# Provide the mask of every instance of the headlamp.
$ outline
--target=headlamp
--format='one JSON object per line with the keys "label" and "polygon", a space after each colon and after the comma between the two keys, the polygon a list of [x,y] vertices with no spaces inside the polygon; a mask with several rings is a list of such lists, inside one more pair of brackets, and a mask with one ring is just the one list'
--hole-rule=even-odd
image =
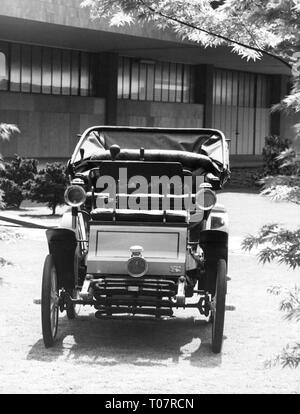
{"label": "headlamp", "polygon": [[197,192],[196,197],[196,207],[201,210],[204,211],[208,211],[212,209],[215,205],[217,201],[216,193],[207,186],[201,186],[200,190]]}
{"label": "headlamp", "polygon": [[79,207],[84,204],[87,198],[87,195],[85,191],[81,186],[77,185],[70,185],[65,192],[65,200],[68,205],[72,207]]}

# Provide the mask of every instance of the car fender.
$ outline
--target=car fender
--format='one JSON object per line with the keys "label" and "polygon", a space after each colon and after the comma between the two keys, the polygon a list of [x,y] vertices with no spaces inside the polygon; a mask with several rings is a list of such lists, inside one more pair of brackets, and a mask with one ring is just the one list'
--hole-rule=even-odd
{"label": "car fender", "polygon": [[221,204],[216,204],[216,206],[212,209],[211,213],[207,222],[206,229],[209,230],[215,230],[227,233],[229,233],[229,219],[227,211],[223,205]]}

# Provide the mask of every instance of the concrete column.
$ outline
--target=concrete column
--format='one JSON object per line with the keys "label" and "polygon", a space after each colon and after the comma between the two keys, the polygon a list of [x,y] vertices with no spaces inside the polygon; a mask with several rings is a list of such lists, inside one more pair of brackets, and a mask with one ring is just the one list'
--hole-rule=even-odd
{"label": "concrete column", "polygon": [[105,98],[105,123],[108,125],[116,125],[117,121],[117,110],[118,98],[117,94],[118,88],[118,55],[114,53],[105,52],[99,54],[94,68],[93,69],[94,73],[95,85],[94,85],[96,96],[99,97]]}
{"label": "concrete column", "polygon": [[195,68],[195,103],[204,105],[204,118],[203,127],[210,128],[212,127],[212,123],[213,107],[213,88],[214,66],[212,65],[196,65]]}
{"label": "concrete column", "polygon": [[[271,107],[276,104],[280,103],[281,99],[289,93],[289,77],[285,75],[270,75],[271,82],[270,83],[270,103]],[[271,118],[270,133],[276,135],[280,135],[281,131],[282,115],[280,111],[276,111],[271,113]]]}

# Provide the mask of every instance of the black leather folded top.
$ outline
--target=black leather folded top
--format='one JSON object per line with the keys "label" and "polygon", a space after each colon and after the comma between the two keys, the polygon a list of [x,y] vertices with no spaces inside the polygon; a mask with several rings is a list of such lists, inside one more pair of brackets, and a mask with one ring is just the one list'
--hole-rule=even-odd
{"label": "black leather folded top", "polygon": [[[196,170],[200,168],[204,169],[205,171],[213,173],[218,175],[221,171],[218,165],[209,158],[208,156],[187,151],[171,150],[145,150],[143,159],[144,161],[161,162],[178,162],[182,164],[183,168],[187,168],[192,170]],[[140,161],[140,151],[135,149],[122,149],[120,153],[117,158],[117,160],[128,161]],[[90,158],[93,161],[110,160],[111,156],[110,151],[105,150],[101,150]]]}

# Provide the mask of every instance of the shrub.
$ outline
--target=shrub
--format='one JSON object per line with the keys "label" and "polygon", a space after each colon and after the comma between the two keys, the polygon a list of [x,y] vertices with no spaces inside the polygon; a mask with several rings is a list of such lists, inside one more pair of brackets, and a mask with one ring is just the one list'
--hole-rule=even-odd
{"label": "shrub", "polygon": [[4,193],[1,189],[0,192],[0,210],[4,209],[5,208],[5,204],[3,200],[4,194]]}
{"label": "shrub", "polygon": [[280,157],[281,153],[285,151],[290,147],[291,143],[288,139],[284,139],[276,135],[272,135],[265,138],[265,145],[263,149],[262,154],[264,162],[264,175],[289,174],[289,168],[287,167],[282,168],[282,161],[277,157]]}
{"label": "shrub", "polygon": [[4,165],[5,169],[0,172],[0,177],[2,177],[10,180],[22,187],[25,182],[29,180],[34,178],[35,174],[37,174],[37,167],[38,161],[34,159],[24,159],[16,155],[15,154],[15,158],[11,161],[7,162],[6,161]]}
{"label": "shrub", "polygon": [[21,187],[13,181],[6,178],[0,178],[0,188],[4,194],[2,202],[4,203],[6,208],[19,208],[24,198],[23,192]]}
{"label": "shrub", "polygon": [[0,170],[0,189],[4,192],[3,201],[8,208],[19,208],[23,200],[27,198],[27,195],[24,187],[24,183],[29,180],[34,178],[34,177],[37,172],[37,160],[31,159],[24,159],[16,155],[14,159],[10,161],[4,163],[4,168]]}
{"label": "shrub", "polygon": [[64,194],[67,184],[67,178],[65,174],[65,166],[59,163],[48,163],[45,169],[40,170],[35,176],[34,179],[29,180],[25,183],[24,187],[27,192],[27,196],[31,201],[35,201],[39,203],[47,203],[47,206],[52,210],[52,214],[55,215],[57,206],[64,204]]}

